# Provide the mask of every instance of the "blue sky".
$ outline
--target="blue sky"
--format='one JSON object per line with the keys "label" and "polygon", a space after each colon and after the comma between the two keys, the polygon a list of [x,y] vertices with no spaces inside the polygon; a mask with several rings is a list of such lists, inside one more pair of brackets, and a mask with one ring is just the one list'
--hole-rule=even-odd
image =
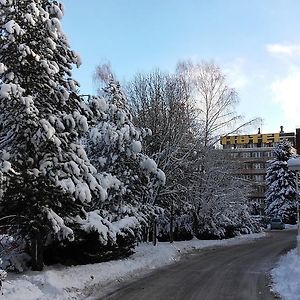
{"label": "blue sky", "polygon": [[148,72],[158,67],[163,70],[173,72],[178,60],[191,59],[195,61],[214,60],[226,74],[230,83],[239,92],[240,102],[237,111],[247,119],[263,117],[262,132],[276,132],[282,124],[286,131],[293,131],[296,126],[300,126],[300,0],[184,0],[63,0],[65,7],[65,16],[63,20],[63,27],[74,50],[80,54],[83,64],[79,70],[74,71],[74,76],[81,84],[81,92],[86,93],[94,93],[96,88],[92,78],[96,65],[109,60],[120,81],[131,78],[137,71]]}

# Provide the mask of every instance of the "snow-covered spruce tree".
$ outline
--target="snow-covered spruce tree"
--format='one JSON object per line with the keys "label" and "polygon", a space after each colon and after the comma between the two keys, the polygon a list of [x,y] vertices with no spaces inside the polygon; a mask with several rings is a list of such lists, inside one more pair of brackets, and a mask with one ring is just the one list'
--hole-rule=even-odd
{"label": "snow-covered spruce tree", "polygon": [[[0,7],[0,151],[6,155],[2,163],[9,164],[14,172],[4,174],[7,185],[0,198],[0,221],[20,231],[22,235],[30,240],[33,248],[41,249],[47,238],[74,240],[74,233],[72,229],[73,218],[82,212],[84,207],[90,204],[93,190],[101,200],[105,196],[103,190],[94,177],[96,170],[90,163],[83,148],[79,142],[80,136],[87,131],[88,127],[83,103],[77,93],[78,84],[71,76],[72,65],[80,65],[80,59],[69,47],[66,37],[61,30],[60,20],[63,15],[63,7],[58,1],[46,0],[0,0]],[[41,269],[43,264],[42,251],[38,251],[34,256],[38,256],[38,261],[33,260],[33,268]]]}
{"label": "snow-covered spruce tree", "polygon": [[132,118],[127,105],[127,100],[125,95],[122,91],[120,85],[114,77],[110,69],[105,65],[98,68],[98,75],[105,86],[100,92],[100,98],[94,98],[91,102],[92,110],[95,111],[95,107],[99,107],[100,111],[98,119],[95,125],[90,131],[86,143],[87,152],[91,161],[101,175],[99,175],[99,180],[108,190],[108,197],[104,204],[101,204],[101,209],[110,213],[109,220],[113,222],[120,221],[127,217],[135,217],[138,221],[138,223],[142,229],[149,224],[149,219],[161,210],[155,206],[156,197],[160,187],[165,181],[164,173],[158,168],[156,163],[146,155],[142,153],[142,141],[144,137],[150,133],[148,129],[138,128],[132,123]]}
{"label": "snow-covered spruce tree", "polygon": [[267,169],[266,180],[267,187],[266,194],[266,203],[265,212],[267,216],[272,217],[281,217],[286,223],[290,223],[294,224],[296,221],[296,176],[295,172],[288,169],[287,162],[292,155],[291,150],[291,146],[289,142],[282,142],[275,147],[273,151],[274,151],[275,158],[269,161],[269,165]]}

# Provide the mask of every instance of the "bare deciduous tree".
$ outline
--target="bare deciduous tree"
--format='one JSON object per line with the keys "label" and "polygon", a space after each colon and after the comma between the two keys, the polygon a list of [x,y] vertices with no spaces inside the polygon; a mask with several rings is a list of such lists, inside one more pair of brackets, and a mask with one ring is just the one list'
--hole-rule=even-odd
{"label": "bare deciduous tree", "polygon": [[148,74],[138,74],[128,86],[128,92],[129,104],[132,109],[135,123],[140,126],[144,126],[151,129],[153,135],[146,139],[145,144],[146,153],[156,160],[160,168],[165,172],[167,179],[167,184],[161,191],[160,195],[169,200],[176,198],[177,200],[186,198],[185,184],[183,184],[187,177],[184,171],[187,162],[196,148],[196,118],[194,109],[192,104],[189,100],[189,95],[188,86],[183,77],[161,73],[158,71]]}
{"label": "bare deciduous tree", "polygon": [[251,120],[246,122],[242,122],[243,118],[236,113],[236,107],[238,103],[238,95],[234,88],[230,87],[227,82],[226,77],[219,67],[215,64],[211,62],[193,63],[190,61],[179,62],[177,66],[177,73],[183,77],[189,87],[191,97],[198,110],[198,119],[200,126],[200,131],[204,146],[209,146],[214,145],[218,142],[220,134],[222,135],[235,133],[247,126],[256,123],[258,119]]}

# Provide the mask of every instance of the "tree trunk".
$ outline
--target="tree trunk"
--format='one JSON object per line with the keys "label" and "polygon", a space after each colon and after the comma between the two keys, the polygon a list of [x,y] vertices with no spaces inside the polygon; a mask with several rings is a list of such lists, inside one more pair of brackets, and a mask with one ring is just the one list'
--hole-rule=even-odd
{"label": "tree trunk", "polygon": [[172,203],[171,211],[170,226],[170,243],[173,243],[174,239],[174,203]]}
{"label": "tree trunk", "polygon": [[193,223],[192,225],[194,237],[195,235],[198,239],[199,235],[199,224],[198,215],[194,210],[193,213]]}
{"label": "tree trunk", "polygon": [[43,251],[44,253],[43,244],[43,238],[40,230],[36,228],[31,239],[31,244],[32,264],[32,270],[35,271],[42,271],[43,269],[44,264],[43,263]]}

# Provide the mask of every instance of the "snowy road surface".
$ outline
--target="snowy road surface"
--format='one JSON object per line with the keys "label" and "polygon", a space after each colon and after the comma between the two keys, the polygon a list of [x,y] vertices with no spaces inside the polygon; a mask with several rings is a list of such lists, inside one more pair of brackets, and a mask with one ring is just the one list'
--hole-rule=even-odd
{"label": "snowy road surface", "polygon": [[214,300],[253,300],[257,299],[261,300],[276,299],[270,291],[268,273],[280,256],[296,245],[296,230],[287,230],[285,231],[271,231],[268,237],[252,242],[244,244],[219,248],[202,250],[187,257],[178,263],[172,265],[155,271],[147,276],[134,282],[119,287],[119,289],[99,299],[120,299],[124,300],[145,299],[176,299],[181,300],[185,299]]}

